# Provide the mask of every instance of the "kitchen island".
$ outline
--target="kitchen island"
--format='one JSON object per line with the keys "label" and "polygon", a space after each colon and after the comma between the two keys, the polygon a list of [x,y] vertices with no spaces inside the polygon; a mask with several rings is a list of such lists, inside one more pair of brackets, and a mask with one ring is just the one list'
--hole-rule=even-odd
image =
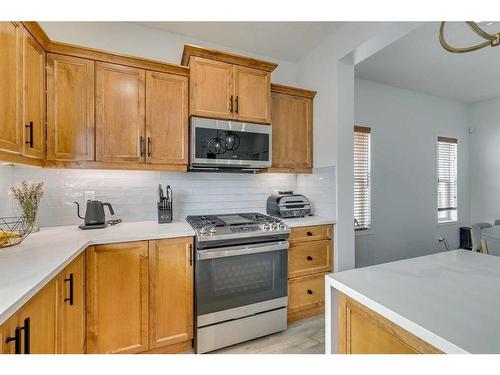
{"label": "kitchen island", "polygon": [[466,250],[454,250],[446,252],[336,273],[327,275],[325,279],[325,313],[326,353],[500,353],[500,257],[476,253]]}

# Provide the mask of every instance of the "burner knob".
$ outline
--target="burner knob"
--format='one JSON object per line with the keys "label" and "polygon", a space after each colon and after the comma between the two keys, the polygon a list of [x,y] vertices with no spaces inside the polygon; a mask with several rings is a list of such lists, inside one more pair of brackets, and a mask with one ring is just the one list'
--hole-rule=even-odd
{"label": "burner knob", "polygon": [[264,231],[268,231],[271,230],[271,225],[268,223],[264,223],[263,225],[263,229]]}
{"label": "burner knob", "polygon": [[277,222],[273,222],[272,225],[272,229],[274,230],[278,230],[279,228],[279,223]]}
{"label": "burner knob", "polygon": [[211,226],[213,227],[210,227],[209,232],[212,236],[214,234],[218,231],[217,230],[215,226]]}
{"label": "burner knob", "polygon": [[200,234],[206,234],[208,231],[208,227],[206,226],[202,226],[200,229]]}
{"label": "burner knob", "polygon": [[279,225],[279,229],[282,230],[286,229],[286,225],[282,222],[280,222]]}

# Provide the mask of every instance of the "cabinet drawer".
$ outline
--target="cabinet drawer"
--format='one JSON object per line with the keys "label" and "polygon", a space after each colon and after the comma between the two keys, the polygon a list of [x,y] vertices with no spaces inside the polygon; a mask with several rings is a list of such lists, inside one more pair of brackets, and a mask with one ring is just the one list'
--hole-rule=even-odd
{"label": "cabinet drawer", "polygon": [[331,239],[332,237],[332,225],[330,224],[328,225],[324,225],[301,227],[296,227],[291,229],[291,233],[289,239],[290,242],[300,242],[320,240]]}
{"label": "cabinet drawer", "polygon": [[331,272],[332,246],[332,240],[320,240],[322,241],[301,242],[291,244],[288,255],[288,262],[289,278],[317,273]]}
{"label": "cabinet drawer", "polygon": [[310,309],[324,308],[324,286],[325,288],[324,274],[319,274],[321,275],[308,276],[289,280],[289,294],[288,315]]}

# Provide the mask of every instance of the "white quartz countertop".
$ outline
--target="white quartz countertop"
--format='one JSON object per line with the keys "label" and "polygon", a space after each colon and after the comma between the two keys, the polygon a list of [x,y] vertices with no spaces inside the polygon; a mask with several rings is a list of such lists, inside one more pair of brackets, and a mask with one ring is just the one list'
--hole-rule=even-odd
{"label": "white quartz countertop", "polygon": [[331,274],[327,275],[327,283],[331,286],[387,318],[408,331],[446,353],[500,353],[500,257],[471,252],[466,250],[455,250],[446,252]]}
{"label": "white quartz countertop", "polygon": [[283,221],[291,228],[295,227],[312,226],[317,225],[336,224],[336,220],[334,219],[317,216],[308,216],[299,218],[280,219]]}
{"label": "white quartz countertop", "polygon": [[194,231],[185,220],[164,224],[159,224],[155,221],[122,223],[102,229],[88,230],[81,230],[76,226],[66,226],[43,228],[39,232],[31,234],[19,245],[0,249],[0,325],[6,320],[84,250],[89,246],[99,244],[136,241],[188,236],[194,236]]}
{"label": "white quartz countertop", "polygon": [[[194,231],[186,221],[182,220],[166,224],[159,224],[155,221],[135,222],[122,223],[102,229],[88,230],[80,230],[76,225],[42,228],[39,232],[31,234],[19,245],[7,248],[0,249],[0,325],[4,322],[16,311],[90,245],[158,239],[188,236],[195,236]],[[335,220],[314,216],[301,218],[285,219],[286,224],[291,227],[296,227],[314,225],[335,224]]]}

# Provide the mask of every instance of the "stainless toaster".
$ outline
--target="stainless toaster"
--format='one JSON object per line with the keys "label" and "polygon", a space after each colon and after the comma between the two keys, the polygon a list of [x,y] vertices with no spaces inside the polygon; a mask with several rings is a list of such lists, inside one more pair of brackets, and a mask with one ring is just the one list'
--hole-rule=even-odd
{"label": "stainless toaster", "polygon": [[311,206],[309,200],[305,196],[298,194],[294,194],[293,191],[280,191],[268,197],[266,206],[267,214],[284,218],[299,217],[303,217],[311,214]]}

